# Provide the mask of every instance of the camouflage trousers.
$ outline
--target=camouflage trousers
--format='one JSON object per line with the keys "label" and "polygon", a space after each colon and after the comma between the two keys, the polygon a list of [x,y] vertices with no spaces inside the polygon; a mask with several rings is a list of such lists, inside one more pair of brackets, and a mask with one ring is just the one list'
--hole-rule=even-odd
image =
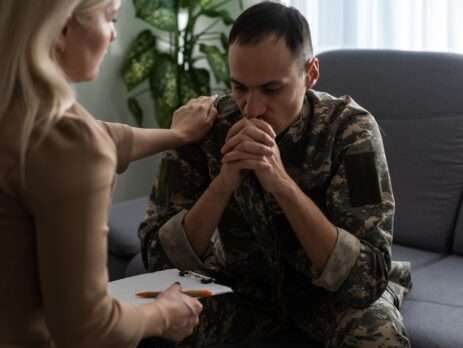
{"label": "camouflage trousers", "polygon": [[[256,310],[255,306],[242,300],[237,294],[230,294],[218,296],[201,300],[204,306],[200,319],[200,323],[192,335],[176,346],[184,348],[192,348],[212,346],[225,343],[231,344],[241,342],[240,347],[279,347],[271,337],[279,338],[286,333],[298,333],[297,346],[337,348],[389,348],[410,347],[409,340],[404,326],[402,317],[398,309],[401,301],[397,294],[401,287],[391,281],[388,288],[378,300],[365,309],[351,309],[338,313],[329,309],[329,306],[309,305],[295,301],[288,303],[287,314],[263,310]],[[160,345],[149,344],[148,340],[143,347],[160,348]],[[292,337],[281,342],[281,347],[287,346]],[[270,344],[263,344],[260,339],[263,339]],[[253,339],[261,344],[252,343]]]}

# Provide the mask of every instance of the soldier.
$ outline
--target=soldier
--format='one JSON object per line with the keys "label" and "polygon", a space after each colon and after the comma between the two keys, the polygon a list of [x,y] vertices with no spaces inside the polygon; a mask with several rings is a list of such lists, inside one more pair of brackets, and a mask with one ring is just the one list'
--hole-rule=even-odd
{"label": "soldier", "polygon": [[203,300],[204,309],[198,329],[183,343],[183,347],[196,347],[222,342],[233,342],[295,330],[326,347],[410,347],[399,308],[402,298],[410,286],[409,265],[391,263],[391,253],[394,201],[381,135],[374,117],[348,96],[338,98],[312,89],[319,78],[319,63],[313,52],[308,22],[296,9],[272,2],[262,2],[244,11],[233,24],[229,39],[229,62],[233,93],[217,100],[219,116],[211,131],[199,144],[185,146],[167,154],[163,160],[159,187],[153,189],[148,215],[139,230],[145,267],[150,271],[173,267],[200,271],[232,286],[235,293]]}

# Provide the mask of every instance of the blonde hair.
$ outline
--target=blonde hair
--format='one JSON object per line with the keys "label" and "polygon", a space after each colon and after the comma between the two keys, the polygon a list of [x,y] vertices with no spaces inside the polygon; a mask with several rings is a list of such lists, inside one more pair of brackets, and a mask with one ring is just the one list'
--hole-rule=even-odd
{"label": "blonde hair", "polygon": [[0,128],[8,127],[4,122],[6,115],[18,113],[24,114],[24,121],[18,138],[20,142],[20,156],[19,161],[22,178],[25,179],[25,160],[28,149],[33,145],[30,140],[33,132],[36,127],[46,130],[56,123],[75,102],[74,92],[66,76],[55,58],[54,53],[56,42],[68,19],[72,16],[79,18],[94,9],[112,0],[0,0]]}

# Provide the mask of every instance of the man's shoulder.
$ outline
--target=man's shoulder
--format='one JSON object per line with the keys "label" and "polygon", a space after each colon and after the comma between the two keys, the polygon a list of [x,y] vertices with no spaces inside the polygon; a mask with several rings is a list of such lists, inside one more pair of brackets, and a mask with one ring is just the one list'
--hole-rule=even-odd
{"label": "man's shoulder", "polygon": [[216,133],[220,133],[224,130],[228,130],[231,126],[239,120],[241,116],[241,112],[239,107],[233,99],[230,94],[223,94],[225,95],[218,96],[215,101],[214,104],[218,112],[218,114],[215,122],[209,133],[209,135]]}
{"label": "man's shoulder", "polygon": [[378,146],[379,142],[377,140],[381,139],[381,132],[375,117],[367,110],[361,106],[350,96],[335,97],[327,93],[323,92],[313,91],[313,97],[315,101],[314,106],[314,113],[318,113],[318,119],[320,123],[324,122],[329,129],[331,134],[334,134],[338,144],[343,148],[355,144],[355,151],[371,151],[372,147]]}
{"label": "man's shoulder", "polygon": [[374,116],[365,108],[359,104],[349,95],[338,96],[334,96],[328,93],[314,90],[310,90],[307,95],[312,105],[314,114],[321,120],[323,120],[331,126],[347,126],[365,122],[370,123],[376,123]]}
{"label": "man's shoulder", "polygon": [[220,156],[220,150],[224,143],[228,132],[232,125],[240,119],[240,109],[229,94],[224,94],[224,95],[217,97],[214,103],[218,113],[214,123],[206,135],[202,139],[197,142],[186,144],[175,149],[165,152],[164,157],[171,160],[189,159],[191,160],[198,159],[202,159],[203,161],[210,156],[215,157]]}
{"label": "man's shoulder", "polygon": [[240,113],[240,109],[230,94],[223,94],[225,95],[218,96],[214,102],[214,106],[215,106],[218,112],[218,120],[224,120],[232,118],[239,117]]}
{"label": "man's shoulder", "polygon": [[241,115],[240,109],[229,94],[221,95],[215,100],[214,105],[218,112],[215,122],[205,137],[201,140],[199,145],[204,149],[210,149],[218,146],[222,146],[228,132],[231,127],[240,119]]}
{"label": "man's shoulder", "polygon": [[341,114],[347,112],[351,113],[364,114],[369,113],[369,111],[354,100],[354,98],[349,95],[335,96],[327,92],[314,90],[309,90],[308,95],[309,99],[313,102],[314,108],[320,112]]}

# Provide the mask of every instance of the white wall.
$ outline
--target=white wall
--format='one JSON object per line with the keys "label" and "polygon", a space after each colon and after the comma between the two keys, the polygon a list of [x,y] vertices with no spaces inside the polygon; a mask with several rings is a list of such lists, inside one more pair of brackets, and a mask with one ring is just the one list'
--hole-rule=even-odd
{"label": "white wall", "polygon": [[[126,123],[131,125],[135,124],[127,108],[126,103],[128,94],[120,76],[120,71],[127,49],[140,30],[147,27],[141,20],[135,18],[132,0],[125,0],[117,22],[118,38],[111,46],[101,69],[99,78],[94,82],[80,84],[75,86],[79,101],[97,118],[102,120]],[[129,170],[118,177],[113,199],[115,201],[121,201],[149,194],[153,180],[158,171],[159,155],[130,164]],[[154,117],[149,117],[153,110],[145,112],[145,127],[156,127]],[[233,1],[231,11],[236,13],[238,1]],[[245,7],[259,0],[245,0]],[[146,98],[145,108],[150,106],[149,97]]]}

